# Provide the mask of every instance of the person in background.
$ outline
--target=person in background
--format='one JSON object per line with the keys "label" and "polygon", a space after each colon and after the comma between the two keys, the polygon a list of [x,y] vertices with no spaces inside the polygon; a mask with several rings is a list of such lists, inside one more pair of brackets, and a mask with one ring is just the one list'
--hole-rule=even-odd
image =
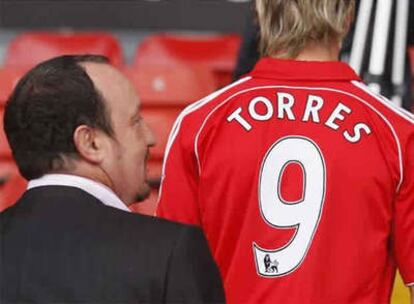
{"label": "person in background", "polygon": [[277,0],[257,0],[256,5],[261,34],[260,48],[262,57],[249,75],[191,105],[183,111],[174,125],[167,146],[157,215],[164,218],[202,227],[221,272],[228,303],[340,304],[359,303],[389,303],[395,272],[397,264],[406,285],[413,291],[414,283],[414,115],[395,107],[383,98],[372,94],[348,65],[338,61],[341,43],[349,28],[354,15],[354,0],[293,1]]}
{"label": "person in background", "polygon": [[150,189],[146,181],[146,164],[150,147],[154,145],[153,134],[140,115],[140,102],[131,83],[102,56],[83,55],[58,57],[42,63],[31,70],[20,80],[6,105],[4,120],[5,131],[20,172],[29,182],[27,190],[15,205],[0,214],[0,300],[2,304],[27,302],[52,303],[223,303],[224,296],[218,270],[210,254],[206,240],[198,228],[130,213],[127,205],[148,196]]}
{"label": "person in background", "polygon": [[247,11],[245,22],[244,29],[242,33],[242,38],[240,48],[238,54],[237,61],[233,75],[233,80],[236,81],[242,77],[250,72],[260,58],[259,49],[260,31],[259,27],[255,13],[254,5],[254,1],[251,1],[252,4]]}
{"label": "person in background", "polygon": [[[237,62],[233,75],[233,79],[237,80],[244,75],[249,73],[260,58],[259,48],[260,34],[260,30],[255,13],[254,4],[247,12],[246,17],[246,22],[242,36],[242,41],[238,55]],[[410,66],[410,58],[407,53],[406,58],[404,76],[404,87],[403,102],[402,106],[413,113],[414,107],[414,98],[412,90],[412,72]],[[385,86],[385,92],[390,96],[392,92],[392,87],[391,78],[393,51],[394,33],[394,29],[392,26],[387,47],[387,54],[384,74],[382,78],[383,85]],[[349,61],[355,30],[354,23],[351,27],[343,42],[341,49],[340,56],[343,61]],[[409,1],[409,22],[407,37],[407,46],[414,46],[414,1]],[[368,67],[370,47],[367,47],[365,51],[362,71],[360,75],[365,76]],[[375,18],[371,18],[371,31],[368,37],[372,36],[372,24]],[[357,0],[355,6],[358,11],[360,1]]]}

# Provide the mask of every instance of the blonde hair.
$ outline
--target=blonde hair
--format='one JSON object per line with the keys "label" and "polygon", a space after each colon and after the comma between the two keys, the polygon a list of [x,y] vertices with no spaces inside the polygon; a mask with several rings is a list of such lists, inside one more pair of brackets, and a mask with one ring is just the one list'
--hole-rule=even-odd
{"label": "blonde hair", "polygon": [[354,11],[355,0],[256,0],[256,6],[261,33],[260,46],[260,51],[263,56],[276,56],[280,58],[295,58],[306,46],[309,42],[326,43],[342,40],[346,34],[349,25],[350,19]]}

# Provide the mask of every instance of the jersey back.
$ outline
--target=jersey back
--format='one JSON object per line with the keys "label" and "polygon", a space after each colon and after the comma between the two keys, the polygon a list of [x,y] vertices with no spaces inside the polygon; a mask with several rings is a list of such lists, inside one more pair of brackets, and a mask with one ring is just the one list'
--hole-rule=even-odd
{"label": "jersey back", "polygon": [[[195,108],[181,120],[178,132],[172,142],[166,163],[159,214],[170,219],[202,225],[224,280],[227,298],[232,303],[388,303],[395,271],[395,260],[392,252],[395,203],[404,181],[405,154],[413,125],[410,116],[390,109],[380,99],[370,95],[350,71],[344,80],[345,68],[338,63],[337,71],[329,72],[325,66],[315,73],[311,68],[317,68],[308,63],[308,71],[292,71],[290,66],[283,67],[292,78],[285,77],[282,71],[272,73],[270,78],[266,73],[277,62],[262,62],[250,77]],[[191,185],[169,190],[170,178],[180,178],[178,159],[188,156],[182,169],[189,174],[180,181]],[[195,215],[175,209],[189,208],[196,205]],[[412,171],[413,163],[406,166]],[[330,73],[330,77],[321,77]]]}

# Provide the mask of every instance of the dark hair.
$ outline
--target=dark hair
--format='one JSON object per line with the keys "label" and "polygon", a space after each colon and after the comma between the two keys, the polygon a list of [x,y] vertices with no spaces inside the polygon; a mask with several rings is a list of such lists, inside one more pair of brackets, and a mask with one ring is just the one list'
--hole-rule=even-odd
{"label": "dark hair", "polygon": [[113,132],[110,119],[103,98],[80,63],[92,62],[108,64],[109,60],[105,56],[89,55],[66,55],[51,59],[39,64],[31,70],[20,80],[6,104],[4,119],[4,128],[16,162],[22,175],[28,180],[36,178],[48,173],[60,170],[65,168],[66,158],[75,159],[79,156],[73,140],[73,133],[79,125],[86,125],[103,131],[112,137]]}

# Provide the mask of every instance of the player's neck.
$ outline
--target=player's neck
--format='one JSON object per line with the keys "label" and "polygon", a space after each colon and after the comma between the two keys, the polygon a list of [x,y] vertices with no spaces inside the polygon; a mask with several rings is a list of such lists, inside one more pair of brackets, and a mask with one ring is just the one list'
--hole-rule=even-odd
{"label": "player's neck", "polygon": [[340,47],[340,43],[331,43],[327,45],[322,43],[311,43],[304,48],[298,55],[294,60],[305,61],[337,61],[339,57]]}

